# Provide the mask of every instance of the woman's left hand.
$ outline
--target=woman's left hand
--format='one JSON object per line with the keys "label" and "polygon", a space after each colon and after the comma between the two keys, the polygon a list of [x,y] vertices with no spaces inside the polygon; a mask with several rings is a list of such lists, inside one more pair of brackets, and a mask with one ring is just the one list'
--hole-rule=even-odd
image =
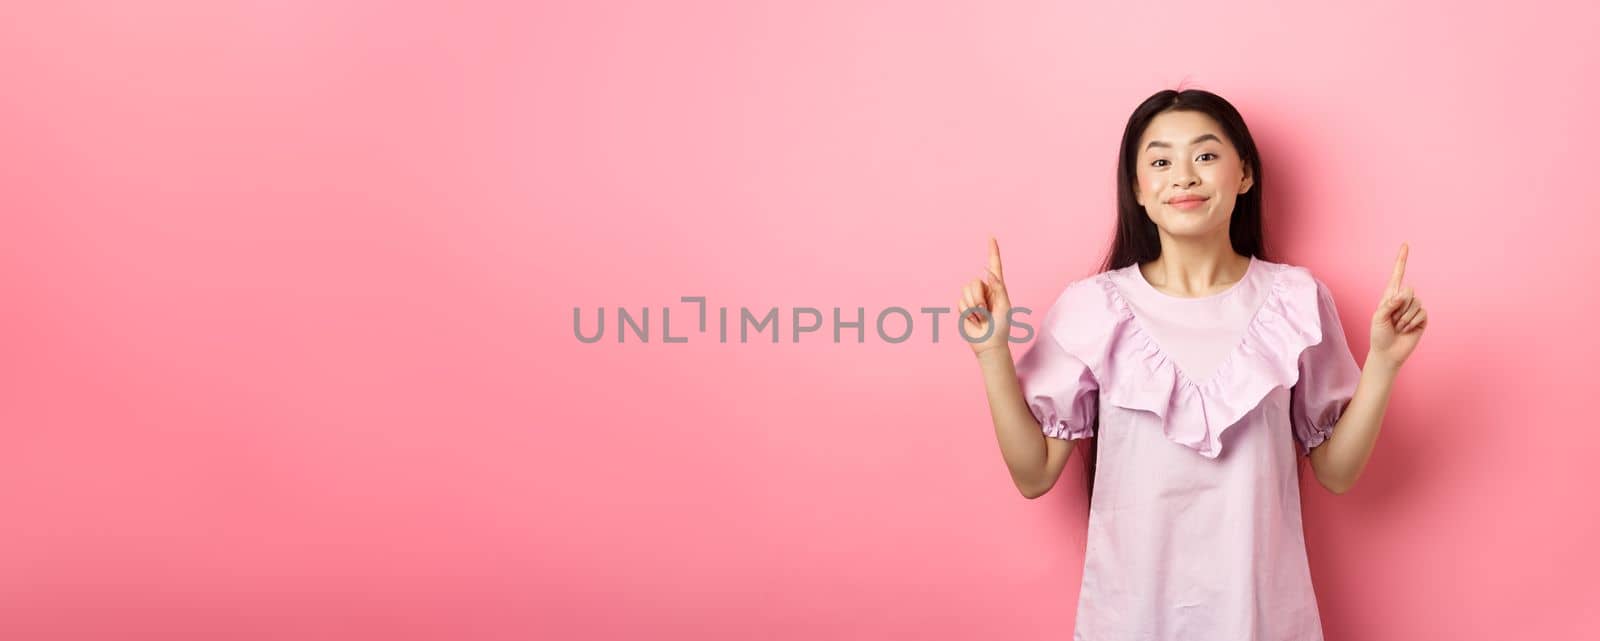
{"label": "woman's left hand", "polygon": [[1403,285],[1403,278],[1409,246],[1403,242],[1383,300],[1373,316],[1370,338],[1369,360],[1376,358],[1396,369],[1400,367],[1416,348],[1427,325],[1427,313],[1410,286]]}

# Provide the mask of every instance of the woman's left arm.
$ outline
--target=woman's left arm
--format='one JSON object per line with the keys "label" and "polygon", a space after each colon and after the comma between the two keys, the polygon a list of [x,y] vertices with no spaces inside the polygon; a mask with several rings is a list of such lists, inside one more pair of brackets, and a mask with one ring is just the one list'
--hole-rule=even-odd
{"label": "woman's left arm", "polygon": [[1402,365],[1415,349],[1427,324],[1427,314],[1412,288],[1402,284],[1409,245],[1402,244],[1389,284],[1372,320],[1370,348],[1354,395],[1326,441],[1311,450],[1309,455],[1316,478],[1325,487],[1338,495],[1352,488],[1363,471],[1374,447],[1394,382]]}

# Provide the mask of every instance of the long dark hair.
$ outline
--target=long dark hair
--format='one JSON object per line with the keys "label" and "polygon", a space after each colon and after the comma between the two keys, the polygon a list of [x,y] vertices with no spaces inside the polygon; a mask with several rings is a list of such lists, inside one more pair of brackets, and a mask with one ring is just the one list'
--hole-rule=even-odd
{"label": "long dark hair", "polygon": [[[1170,111],[1191,111],[1205,114],[1216,121],[1249,170],[1253,183],[1248,191],[1237,196],[1229,227],[1231,246],[1237,254],[1267,260],[1263,230],[1263,177],[1260,157],[1253,139],[1242,117],[1234,106],[1218,95],[1199,89],[1163,90],[1144,100],[1129,117],[1121,141],[1117,167],[1117,221],[1114,238],[1101,267],[1101,271],[1108,271],[1154,260],[1162,254],[1158,229],[1136,197],[1138,143],[1151,121],[1159,114]],[[1092,437],[1086,441],[1089,451],[1085,453],[1086,486],[1091,500],[1097,457],[1097,448]]]}

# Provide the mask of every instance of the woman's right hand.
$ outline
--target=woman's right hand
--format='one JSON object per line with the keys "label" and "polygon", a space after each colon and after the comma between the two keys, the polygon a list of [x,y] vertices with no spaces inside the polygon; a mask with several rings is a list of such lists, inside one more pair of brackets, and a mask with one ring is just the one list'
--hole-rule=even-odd
{"label": "woman's right hand", "polygon": [[[990,237],[988,265],[982,278],[975,278],[963,287],[961,301],[956,314],[979,306],[989,311],[989,318],[985,319],[976,311],[963,315],[961,324],[964,337],[978,357],[998,349],[1009,352],[1010,314],[1011,306],[1004,283],[997,239]],[[987,335],[983,341],[976,340]]]}

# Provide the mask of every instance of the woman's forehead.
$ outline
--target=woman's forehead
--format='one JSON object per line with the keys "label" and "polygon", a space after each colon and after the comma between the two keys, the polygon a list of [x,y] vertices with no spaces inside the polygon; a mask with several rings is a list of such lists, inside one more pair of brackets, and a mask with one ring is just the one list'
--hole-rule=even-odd
{"label": "woman's forehead", "polygon": [[1169,111],[1157,115],[1146,128],[1139,142],[1141,152],[1146,149],[1151,143],[1164,144],[1168,146],[1190,146],[1195,140],[1208,134],[1220,141],[1227,140],[1218,123],[1208,115],[1192,111]]}

